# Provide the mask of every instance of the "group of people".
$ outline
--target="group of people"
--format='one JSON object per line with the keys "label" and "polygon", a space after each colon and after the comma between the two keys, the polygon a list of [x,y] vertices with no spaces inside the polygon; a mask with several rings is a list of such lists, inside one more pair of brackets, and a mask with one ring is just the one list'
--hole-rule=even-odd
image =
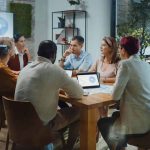
{"label": "group of people", "polygon": [[[25,37],[21,34],[17,34],[13,37],[15,38],[1,37],[0,40],[0,110],[2,115],[0,116],[2,126],[5,127],[5,117],[3,109],[2,100],[1,102],[2,96],[6,96],[13,97],[14,95],[16,85],[17,77],[20,71],[23,67],[27,65],[28,62],[31,58],[29,52],[29,51],[25,46]],[[20,55],[22,55],[22,58],[20,58]]]}
{"label": "group of people", "polygon": [[[51,130],[57,131],[69,126],[69,131],[66,149],[72,150],[77,137],[79,136],[79,110],[73,106],[71,107],[63,107],[59,110],[57,109],[59,98],[59,89],[63,89],[69,98],[74,98],[74,100],[81,99],[83,95],[83,91],[80,85],[66,74],[65,69],[69,69],[73,70],[73,76],[80,72],[99,72],[101,82],[108,83],[114,83],[114,86],[112,94],[113,99],[120,102],[120,107],[119,111],[113,113],[111,117],[107,117],[107,109],[100,108],[101,118],[98,118],[98,128],[107,144],[111,150],[114,149],[115,144],[116,150],[120,150],[121,148],[126,147],[128,137],[142,135],[150,131],[150,122],[149,118],[150,112],[150,65],[139,58],[138,51],[140,47],[139,40],[131,36],[123,37],[120,41],[118,45],[113,37],[104,37],[101,43],[100,50],[101,54],[99,58],[93,63],[91,55],[89,53],[82,50],[84,42],[83,36],[75,36],[71,41],[69,48],[64,53],[59,62],[59,65],[54,64],[56,59],[57,51],[57,46],[53,41],[45,40],[40,43],[38,48],[36,60],[27,65],[28,61],[31,57],[28,50],[25,47],[24,41],[25,39],[23,35],[13,40],[8,38],[0,38],[0,96],[14,96],[14,100],[26,101],[30,101],[33,105],[39,117],[43,122],[44,125],[48,125]],[[47,148],[50,146],[46,146],[45,149]]]}
{"label": "group of people", "polygon": [[83,37],[79,36],[75,36],[72,40],[68,49],[64,52],[63,56],[60,60],[59,66],[60,65],[62,68],[67,69],[72,69],[73,71],[73,76],[80,72],[98,72],[100,75],[100,80],[103,82],[107,82],[114,83],[117,70],[118,63],[120,59],[118,55],[117,43],[113,37],[104,37],[102,40],[100,49],[101,53],[100,57],[96,60],[94,64],[93,63],[91,55],[87,52],[82,50],[84,42],[84,41]]}

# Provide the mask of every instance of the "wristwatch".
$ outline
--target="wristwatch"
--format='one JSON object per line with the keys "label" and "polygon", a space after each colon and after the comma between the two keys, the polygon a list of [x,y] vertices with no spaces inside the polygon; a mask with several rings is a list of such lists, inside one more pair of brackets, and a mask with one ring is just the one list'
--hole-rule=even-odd
{"label": "wristwatch", "polygon": [[63,57],[59,60],[65,62],[65,57]]}

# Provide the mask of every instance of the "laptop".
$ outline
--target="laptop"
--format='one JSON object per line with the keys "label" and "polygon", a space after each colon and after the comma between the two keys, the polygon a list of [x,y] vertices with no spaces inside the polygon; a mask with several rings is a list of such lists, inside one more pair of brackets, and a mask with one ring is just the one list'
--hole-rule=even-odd
{"label": "laptop", "polygon": [[88,95],[93,89],[100,88],[99,75],[97,72],[89,72],[85,73],[78,73],[77,76],[78,83],[81,85],[84,90],[84,95]]}
{"label": "laptop", "polygon": [[66,72],[69,77],[72,77],[72,70],[66,69],[65,70]]}
{"label": "laptop", "polygon": [[90,94],[91,96],[91,94],[104,93],[111,94],[113,89],[113,85],[109,85],[101,84],[101,87],[100,84],[100,79],[99,81],[100,74],[96,72],[89,72],[91,73],[87,72],[89,73],[78,73],[77,76],[78,83],[81,85],[84,91],[84,94],[82,95],[86,96]]}

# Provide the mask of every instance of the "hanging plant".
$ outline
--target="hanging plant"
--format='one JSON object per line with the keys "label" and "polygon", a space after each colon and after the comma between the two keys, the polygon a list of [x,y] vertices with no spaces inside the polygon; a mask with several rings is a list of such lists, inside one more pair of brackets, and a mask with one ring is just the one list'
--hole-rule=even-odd
{"label": "hanging plant", "polygon": [[24,37],[31,37],[32,23],[32,6],[29,4],[20,3],[16,3],[10,2],[9,6],[10,12],[14,13],[14,33],[20,33],[24,35],[26,36]]}

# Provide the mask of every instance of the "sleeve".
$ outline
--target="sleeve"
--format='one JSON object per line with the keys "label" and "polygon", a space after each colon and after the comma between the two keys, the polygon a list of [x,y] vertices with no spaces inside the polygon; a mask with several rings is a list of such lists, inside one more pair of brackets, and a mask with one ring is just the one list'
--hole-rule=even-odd
{"label": "sleeve", "polygon": [[12,82],[14,82],[16,85],[17,77],[8,67],[7,67],[3,69],[2,72],[5,76],[6,77]]}
{"label": "sleeve", "polygon": [[126,63],[125,62],[121,62],[123,63],[120,63],[116,78],[116,82],[115,82],[112,94],[112,96],[114,100],[120,100],[123,94],[127,84],[129,80],[129,76],[130,72],[129,74],[129,69]]}
{"label": "sleeve", "polygon": [[115,66],[114,74],[117,75],[117,74],[119,67],[120,61],[116,63]]}
{"label": "sleeve", "polygon": [[61,89],[62,89],[66,92],[69,97],[78,99],[82,98],[83,94],[83,90],[82,88],[78,83],[78,82],[71,78],[66,74],[64,70],[61,70],[61,82],[62,84]]}
{"label": "sleeve", "polygon": [[64,64],[64,69],[72,69],[74,68],[71,68],[70,57],[71,56],[68,56],[65,61]]}
{"label": "sleeve", "polygon": [[92,58],[90,54],[87,54],[84,59],[83,62],[79,68],[80,71],[88,71],[89,67],[90,68],[92,64]]}
{"label": "sleeve", "polygon": [[17,76],[7,67],[2,68],[0,69],[1,79],[3,83],[2,84],[4,88],[2,91],[3,95],[8,96],[12,95],[13,97],[14,94],[17,80]]}

